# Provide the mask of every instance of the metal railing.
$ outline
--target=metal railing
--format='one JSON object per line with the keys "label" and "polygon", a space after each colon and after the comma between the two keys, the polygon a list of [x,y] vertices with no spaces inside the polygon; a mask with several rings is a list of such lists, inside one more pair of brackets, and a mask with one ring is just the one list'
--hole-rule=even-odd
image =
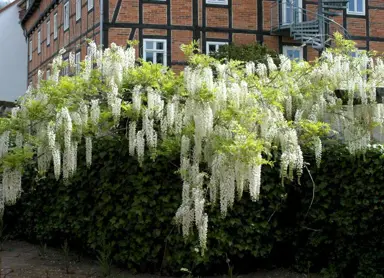
{"label": "metal railing", "polygon": [[284,30],[289,30],[292,37],[306,44],[310,44],[314,47],[320,49],[332,45],[332,34],[338,32],[342,34],[348,40],[350,37],[347,31],[343,26],[332,19],[323,15],[322,6],[322,1],[320,0],[317,11],[313,11],[300,7],[297,2],[302,0],[276,0],[271,7],[271,33],[275,33]]}

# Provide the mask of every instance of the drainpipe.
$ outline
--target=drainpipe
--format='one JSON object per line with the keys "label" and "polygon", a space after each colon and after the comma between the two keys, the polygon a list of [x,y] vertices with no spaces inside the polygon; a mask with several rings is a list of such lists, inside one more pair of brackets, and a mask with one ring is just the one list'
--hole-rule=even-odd
{"label": "drainpipe", "polygon": [[104,3],[102,2],[106,1],[110,1],[108,0],[100,0],[99,6],[100,10],[100,34],[99,32],[100,36],[100,45],[103,49],[104,45],[103,47],[103,29],[104,21],[103,23],[104,13],[103,7]]}

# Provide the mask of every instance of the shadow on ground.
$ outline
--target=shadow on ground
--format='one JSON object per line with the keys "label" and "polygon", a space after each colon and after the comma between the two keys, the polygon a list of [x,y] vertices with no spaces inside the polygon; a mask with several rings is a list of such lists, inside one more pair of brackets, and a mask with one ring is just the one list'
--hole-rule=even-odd
{"label": "shadow on ground", "polygon": [[[66,255],[62,250],[33,245],[29,243],[20,241],[7,241],[3,244],[3,248],[0,252],[0,261],[1,267],[0,274],[0,278],[48,278],[71,277],[81,278],[102,277],[100,268],[97,261],[91,260],[87,258],[80,258],[73,254]],[[294,273],[287,270],[280,269],[267,272],[263,271],[247,275],[235,276],[237,278],[304,278],[308,275]],[[113,274],[109,277],[118,278],[128,277],[145,278],[157,278],[161,276],[139,274],[141,275],[133,275],[128,272],[117,269],[113,269]]]}

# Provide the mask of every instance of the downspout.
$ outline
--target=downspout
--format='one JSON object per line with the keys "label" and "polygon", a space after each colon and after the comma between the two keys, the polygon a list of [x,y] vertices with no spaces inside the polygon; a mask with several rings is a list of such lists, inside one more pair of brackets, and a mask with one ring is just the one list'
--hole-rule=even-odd
{"label": "downspout", "polygon": [[108,0],[100,0],[99,9],[100,7],[100,34],[99,32],[100,36],[100,45],[103,49],[104,48],[103,43],[103,28],[104,22],[103,20],[104,16],[104,12],[103,5],[104,5],[103,1],[110,1]]}

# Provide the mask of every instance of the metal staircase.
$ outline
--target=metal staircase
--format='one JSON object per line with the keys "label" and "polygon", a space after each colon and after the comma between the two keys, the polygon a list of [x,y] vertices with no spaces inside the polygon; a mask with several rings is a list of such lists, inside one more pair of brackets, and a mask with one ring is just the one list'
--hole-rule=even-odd
{"label": "metal staircase", "polygon": [[272,4],[271,11],[271,33],[291,36],[294,40],[299,41],[304,45],[310,45],[314,48],[320,51],[327,47],[332,45],[332,35],[335,31],[341,33],[345,38],[349,38],[347,30],[341,25],[332,19],[332,17],[339,16],[347,7],[349,0],[319,0],[317,12],[306,9],[303,9],[299,4],[301,0],[277,0]]}

